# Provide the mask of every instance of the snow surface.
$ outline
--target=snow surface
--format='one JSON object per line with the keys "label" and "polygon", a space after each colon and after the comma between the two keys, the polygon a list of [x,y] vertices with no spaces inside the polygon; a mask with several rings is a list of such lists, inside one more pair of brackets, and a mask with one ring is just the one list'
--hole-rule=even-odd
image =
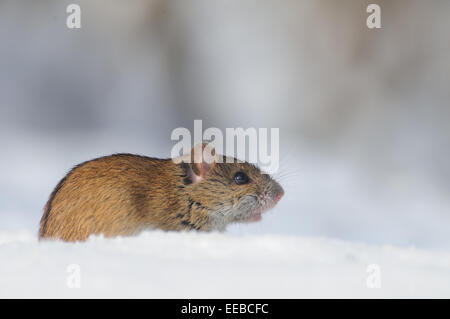
{"label": "snow surface", "polygon": [[[404,297],[450,297],[450,253],[441,251],[427,251],[414,248],[370,245],[331,239],[282,235],[231,235],[224,233],[180,233],[157,231],[146,231],[135,237],[109,239],[93,235],[85,243],[39,242],[35,233],[24,231],[20,232],[0,232],[0,297],[76,298],[80,297],[169,298],[265,298],[354,297],[358,298],[385,297],[389,298]],[[380,288],[369,288],[367,282],[372,273],[368,267],[373,264],[378,265],[380,272]],[[80,288],[69,288],[68,282],[73,283],[73,264],[78,265],[80,272]]]}

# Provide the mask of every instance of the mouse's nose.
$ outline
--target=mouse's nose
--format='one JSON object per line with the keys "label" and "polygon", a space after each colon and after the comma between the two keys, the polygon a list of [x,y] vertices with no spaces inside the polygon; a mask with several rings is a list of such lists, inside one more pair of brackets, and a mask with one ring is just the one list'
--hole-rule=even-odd
{"label": "mouse's nose", "polygon": [[276,202],[277,202],[282,198],[283,194],[284,193],[279,193],[277,194],[276,194],[274,199],[275,201]]}
{"label": "mouse's nose", "polygon": [[274,197],[273,197],[275,202],[277,202],[283,197],[284,193],[284,192],[283,188],[279,185],[277,185],[277,186],[274,190]]}

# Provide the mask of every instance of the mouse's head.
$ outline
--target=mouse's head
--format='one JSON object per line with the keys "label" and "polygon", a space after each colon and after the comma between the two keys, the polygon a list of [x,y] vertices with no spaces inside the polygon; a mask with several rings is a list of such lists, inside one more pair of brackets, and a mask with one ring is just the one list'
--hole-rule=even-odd
{"label": "mouse's head", "polygon": [[199,208],[207,210],[213,229],[224,229],[227,224],[235,222],[249,222],[261,220],[261,214],[273,207],[280,200],[284,193],[283,187],[267,174],[261,172],[259,168],[252,164],[245,162],[241,162],[233,158],[216,155],[214,149],[205,143],[194,146],[189,157],[191,163],[185,165],[189,182],[186,188],[193,203]]}

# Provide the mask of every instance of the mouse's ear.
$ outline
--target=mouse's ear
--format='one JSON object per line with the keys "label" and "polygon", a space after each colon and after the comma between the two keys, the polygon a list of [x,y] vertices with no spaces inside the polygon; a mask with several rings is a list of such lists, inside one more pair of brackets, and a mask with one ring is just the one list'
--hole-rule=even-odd
{"label": "mouse's ear", "polygon": [[199,143],[194,146],[191,151],[191,166],[192,170],[195,175],[194,181],[196,182],[204,178],[214,167],[217,161],[217,156],[213,147],[207,143]]}

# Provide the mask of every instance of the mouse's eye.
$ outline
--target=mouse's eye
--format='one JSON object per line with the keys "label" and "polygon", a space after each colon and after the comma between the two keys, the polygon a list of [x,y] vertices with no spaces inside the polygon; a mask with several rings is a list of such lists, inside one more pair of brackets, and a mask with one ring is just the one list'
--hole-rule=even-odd
{"label": "mouse's eye", "polygon": [[236,184],[240,185],[247,184],[249,182],[249,178],[248,175],[243,172],[237,172],[234,176],[233,178]]}

